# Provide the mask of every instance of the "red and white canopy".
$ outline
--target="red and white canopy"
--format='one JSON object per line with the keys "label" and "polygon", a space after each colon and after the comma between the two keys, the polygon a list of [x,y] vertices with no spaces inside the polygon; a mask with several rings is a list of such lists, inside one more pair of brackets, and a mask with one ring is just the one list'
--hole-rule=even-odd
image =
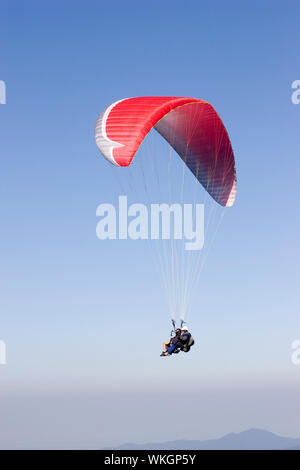
{"label": "red and white canopy", "polygon": [[218,203],[224,206],[232,206],[234,202],[236,193],[236,174],[234,156],[230,140],[225,127],[212,105],[205,101],[196,98],[176,97],[138,97],[120,100],[112,104],[101,113],[96,123],[95,132],[96,143],[104,157],[116,166],[129,166],[144,138],[153,127],[164,137],[175,150],[207,191]]}

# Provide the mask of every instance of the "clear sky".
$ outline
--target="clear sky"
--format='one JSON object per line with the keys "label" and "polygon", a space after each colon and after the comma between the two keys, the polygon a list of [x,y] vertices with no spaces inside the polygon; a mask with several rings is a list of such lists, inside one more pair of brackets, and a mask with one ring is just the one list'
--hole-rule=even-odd
{"label": "clear sky", "polygon": [[[291,83],[299,78],[299,1],[168,0],[128,1],[65,1],[0,1],[0,77],[7,85],[7,104],[0,106],[1,204],[1,272],[0,337],[7,345],[7,365],[0,365],[0,448],[95,448],[123,443],[179,439],[208,439],[256,426],[284,435],[299,437],[299,401],[300,367],[291,363],[291,341],[300,338],[299,315],[299,137],[300,105],[291,104]],[[235,206],[226,213],[201,276],[188,324],[197,342],[190,354],[160,359],[161,341],[168,336],[170,324],[164,296],[152,262],[152,252],[147,241],[100,241],[96,236],[96,207],[102,202],[115,202],[121,191],[112,166],[101,157],[94,140],[94,124],[103,108],[121,98],[146,95],[189,96],[205,99],[214,105],[227,127],[236,154],[238,190]],[[166,426],[175,410],[192,416],[192,424]]]}

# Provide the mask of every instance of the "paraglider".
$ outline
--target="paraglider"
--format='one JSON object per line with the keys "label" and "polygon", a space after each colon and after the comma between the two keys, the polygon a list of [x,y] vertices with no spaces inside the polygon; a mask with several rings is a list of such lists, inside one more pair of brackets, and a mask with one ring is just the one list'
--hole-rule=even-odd
{"label": "paraglider", "polygon": [[[176,152],[204,189],[219,206],[228,207],[233,205],[236,195],[236,173],[233,149],[225,126],[214,108],[210,103],[196,98],[180,97],[147,97],[125,98],[115,102],[102,111],[97,120],[95,128],[95,137],[96,143],[102,154],[109,162],[118,167],[127,167],[131,165],[135,155],[148,133],[153,129],[159,133]],[[169,295],[169,310],[171,315],[177,313],[183,321],[189,305],[189,292],[196,284],[203,263],[193,266],[188,272],[190,257],[185,253],[178,255],[174,241],[170,242],[169,279],[164,279]],[[164,343],[162,355],[169,355],[183,351],[188,352],[194,343],[193,338],[183,323],[180,329],[176,329],[174,321],[174,333],[168,342]],[[163,276],[168,269],[164,260],[162,266]],[[172,173],[168,167],[168,175],[172,180]]]}

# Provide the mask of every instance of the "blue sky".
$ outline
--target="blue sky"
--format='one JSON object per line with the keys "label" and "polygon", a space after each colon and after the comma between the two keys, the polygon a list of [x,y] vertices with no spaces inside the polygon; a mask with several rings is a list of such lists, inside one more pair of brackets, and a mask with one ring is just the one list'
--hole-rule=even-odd
{"label": "blue sky", "polygon": [[[1,1],[0,77],[7,85],[7,105],[0,105],[1,142],[1,264],[2,278],[0,338],[7,344],[7,365],[0,367],[0,414],[6,436],[1,436],[0,447],[98,447],[132,441],[165,440],[165,424],[176,407],[184,406],[195,418],[190,430],[175,427],[168,432],[168,438],[204,439],[259,426],[281,434],[299,437],[299,404],[296,400],[300,379],[300,369],[290,363],[292,340],[299,338],[299,158],[299,106],[291,104],[291,83],[300,77],[297,47],[299,40],[299,4],[295,1],[117,1]],[[152,252],[147,242],[115,241],[100,242],[96,237],[96,207],[102,202],[114,202],[121,191],[112,166],[102,158],[94,142],[94,124],[101,110],[120,98],[144,95],[192,96],[211,101],[224,121],[233,144],[237,164],[238,192],[235,206],[226,213],[201,277],[189,324],[197,342],[190,355],[163,359],[159,357],[161,342],[168,334],[170,325],[164,296],[152,262]]]}

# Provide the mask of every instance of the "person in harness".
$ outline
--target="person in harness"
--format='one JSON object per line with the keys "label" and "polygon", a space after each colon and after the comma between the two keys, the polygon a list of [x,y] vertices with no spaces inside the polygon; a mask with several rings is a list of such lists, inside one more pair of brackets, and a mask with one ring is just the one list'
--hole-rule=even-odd
{"label": "person in harness", "polygon": [[[171,336],[169,341],[167,341],[163,343],[163,350],[161,354],[161,356],[170,356],[173,352],[175,349],[179,348],[184,345],[180,342],[181,338],[181,329],[177,328],[175,331],[175,336]],[[173,333],[174,335],[174,331],[173,329]]]}
{"label": "person in harness", "polygon": [[160,356],[169,356],[174,353],[178,353],[181,351],[188,352],[194,343],[194,339],[193,339],[191,334],[186,326],[182,326],[180,330],[178,327],[175,331],[175,336],[170,338],[170,342],[163,342],[163,351]]}
{"label": "person in harness", "polygon": [[181,329],[181,335],[180,342],[183,346],[181,349],[182,351],[187,352],[190,350],[191,346],[195,345],[194,344],[194,340],[186,325],[183,325]]}

